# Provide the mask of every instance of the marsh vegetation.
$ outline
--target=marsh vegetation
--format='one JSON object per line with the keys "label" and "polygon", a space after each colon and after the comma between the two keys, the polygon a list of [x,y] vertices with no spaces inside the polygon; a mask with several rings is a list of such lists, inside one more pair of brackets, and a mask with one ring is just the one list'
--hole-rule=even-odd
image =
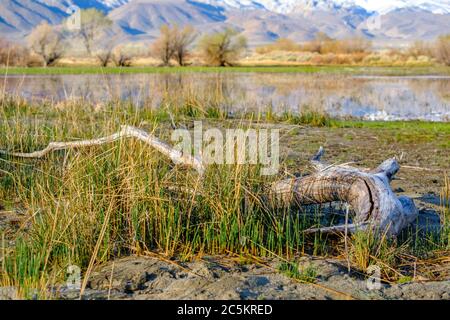
{"label": "marsh vegetation", "polygon": [[[5,156],[0,157],[0,196],[3,216],[13,216],[11,224],[2,225],[1,287],[18,287],[21,298],[49,298],[58,296],[57,291],[48,289],[64,286],[68,265],[79,265],[82,270],[84,289],[95,267],[124,256],[155,254],[162,259],[175,259],[176,263],[193,260],[209,255],[233,255],[248,261],[274,258],[283,259],[279,271],[311,283],[316,275],[314,270],[292,271],[293,261],[300,256],[333,257],[349,263],[352,269],[363,274],[372,263],[381,266],[383,280],[389,282],[423,279],[434,280],[448,279],[449,229],[448,169],[450,126],[446,123],[410,122],[369,122],[337,120],[317,111],[289,115],[251,112],[232,115],[222,111],[221,97],[204,97],[181,102],[171,95],[167,95],[157,109],[117,100],[99,105],[86,101],[30,102],[20,98],[3,97],[1,104],[0,149],[28,152],[44,148],[50,141],[67,141],[105,136],[114,132],[123,124],[134,125],[153,133],[163,140],[170,141],[170,129],[174,126],[191,128],[193,120],[203,120],[205,126],[224,128],[277,127],[282,130],[283,168],[279,175],[310,172],[306,162],[320,145],[326,145],[334,162],[358,161],[361,166],[373,167],[390,155],[402,157],[402,164],[419,167],[426,164],[429,171],[407,168],[393,186],[415,196],[424,215],[431,209],[441,222],[440,230],[426,232],[414,227],[397,239],[379,238],[369,233],[358,233],[352,236],[346,248],[343,236],[307,235],[302,231],[312,226],[333,224],[342,219],[342,212],[338,204],[274,210],[268,207],[261,196],[263,187],[275,177],[261,177],[258,165],[212,165],[201,180],[195,171],[174,166],[168,159],[140,142],[127,140],[93,148],[57,152],[39,160],[22,160]],[[195,194],[181,191],[186,188],[196,190]]]}

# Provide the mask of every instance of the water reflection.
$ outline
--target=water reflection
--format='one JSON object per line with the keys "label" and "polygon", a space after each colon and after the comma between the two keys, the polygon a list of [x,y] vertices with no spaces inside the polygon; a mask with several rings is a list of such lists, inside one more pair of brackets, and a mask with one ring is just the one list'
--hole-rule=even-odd
{"label": "water reflection", "polygon": [[0,80],[2,90],[8,94],[19,95],[31,100],[48,99],[56,101],[68,99],[83,99],[94,103],[115,99],[128,100],[137,105],[151,105],[157,107],[169,99],[176,104],[194,100],[218,105],[229,111],[266,111],[270,106],[275,112],[292,111],[297,112],[305,108],[324,111],[335,117],[355,117],[374,120],[383,119],[388,120],[419,119],[437,121],[448,121],[450,117],[450,77],[434,76],[403,77],[353,76],[256,73],[180,73],[176,74],[146,74],[100,75],[4,76]]}

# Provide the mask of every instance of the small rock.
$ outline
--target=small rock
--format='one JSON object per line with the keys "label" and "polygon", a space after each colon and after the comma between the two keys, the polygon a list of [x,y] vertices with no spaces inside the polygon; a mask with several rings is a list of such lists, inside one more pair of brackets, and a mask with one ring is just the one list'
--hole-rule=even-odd
{"label": "small rock", "polygon": [[17,289],[13,287],[0,287],[0,300],[13,300],[18,299],[17,293]]}

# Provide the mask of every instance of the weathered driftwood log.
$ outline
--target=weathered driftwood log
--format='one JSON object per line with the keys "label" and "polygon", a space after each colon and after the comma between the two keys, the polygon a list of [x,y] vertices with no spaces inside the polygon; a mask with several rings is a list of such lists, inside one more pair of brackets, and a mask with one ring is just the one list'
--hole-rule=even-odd
{"label": "weathered driftwood log", "polygon": [[398,162],[394,159],[387,160],[374,170],[366,171],[345,165],[327,165],[319,161],[325,152],[322,147],[318,153],[311,161],[317,172],[305,177],[288,179],[274,184],[271,189],[271,197],[276,205],[296,204],[303,205],[328,203],[336,201],[348,203],[353,209],[355,216],[351,225],[344,225],[318,229],[311,229],[306,232],[342,232],[347,228],[348,232],[371,229],[391,235],[396,235],[415,220],[419,213],[410,197],[398,197],[393,193],[390,183],[393,178],[400,168]]}
{"label": "weathered driftwood log", "polygon": [[[348,203],[356,213],[352,224],[318,229],[311,229],[306,232],[334,232],[345,231],[352,232],[359,230],[375,229],[391,235],[396,235],[415,220],[418,216],[418,212],[412,200],[406,197],[396,197],[390,186],[390,182],[399,169],[399,163],[394,159],[385,160],[376,170],[366,171],[345,165],[326,165],[320,161],[324,151],[322,147],[319,153],[311,160],[317,172],[307,177],[289,179],[276,183],[270,188],[269,199],[278,206],[282,206],[295,204],[300,205],[320,204],[338,201]],[[41,158],[50,152],[58,150],[102,145],[123,138],[135,138],[153,147],[170,158],[175,163],[192,167],[202,176],[206,170],[202,159],[181,153],[152,135],[140,129],[128,126],[123,126],[121,131],[110,136],[96,139],[72,142],[52,142],[44,150],[31,153],[13,153],[0,150],[0,154],[26,158]]]}
{"label": "weathered driftwood log", "polygon": [[116,141],[122,138],[135,138],[153,147],[160,152],[168,157],[176,164],[180,164],[192,167],[198,171],[202,175],[205,170],[202,160],[190,155],[186,155],[170,146],[154,136],[140,129],[129,126],[122,126],[120,131],[109,136],[95,139],[71,142],[52,142],[43,150],[30,153],[19,153],[0,150],[0,154],[8,155],[13,157],[26,158],[41,158],[45,156],[49,153],[57,150],[74,149],[84,147],[98,146]]}

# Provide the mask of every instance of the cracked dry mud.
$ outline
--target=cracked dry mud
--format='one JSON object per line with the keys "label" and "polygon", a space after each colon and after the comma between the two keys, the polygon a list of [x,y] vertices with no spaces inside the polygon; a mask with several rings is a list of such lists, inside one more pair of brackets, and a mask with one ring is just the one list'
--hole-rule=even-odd
{"label": "cracked dry mud", "polygon": [[[267,261],[263,264],[240,264],[226,257],[205,257],[204,259],[182,264],[168,262],[154,257],[142,257],[130,256],[104,265],[94,271],[91,275],[83,298],[89,300],[117,299],[122,300],[166,299],[171,300],[276,300],[280,299],[297,300],[388,299],[441,299],[450,300],[450,281],[428,282],[418,282],[392,285],[382,284],[380,290],[369,290],[365,277],[355,273],[348,275],[345,266],[338,261],[300,257],[300,267],[313,266],[317,271],[317,278],[314,284],[300,282],[276,271],[279,261],[275,260]],[[55,298],[64,299],[79,299],[79,291],[72,291],[64,287],[55,290]],[[14,299],[15,292],[14,288],[0,288],[0,299]]]}

